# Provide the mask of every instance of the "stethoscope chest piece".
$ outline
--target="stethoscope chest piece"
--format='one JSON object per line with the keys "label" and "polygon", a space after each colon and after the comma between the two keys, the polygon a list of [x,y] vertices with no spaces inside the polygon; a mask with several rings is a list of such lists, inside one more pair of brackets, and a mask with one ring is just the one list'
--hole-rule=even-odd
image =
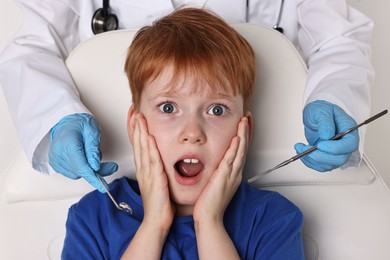
{"label": "stethoscope chest piece", "polygon": [[93,33],[97,34],[108,31],[116,30],[118,27],[118,20],[117,16],[108,12],[108,8],[101,8],[97,10],[96,10],[93,16],[91,24]]}
{"label": "stethoscope chest piece", "polygon": [[284,31],[283,28],[277,25],[276,25],[272,28],[275,30],[283,34]]}

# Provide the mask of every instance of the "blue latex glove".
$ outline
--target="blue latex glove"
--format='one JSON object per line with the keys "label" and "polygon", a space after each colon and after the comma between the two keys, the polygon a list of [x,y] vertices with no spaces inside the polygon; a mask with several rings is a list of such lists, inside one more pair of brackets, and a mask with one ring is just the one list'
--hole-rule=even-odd
{"label": "blue latex glove", "polygon": [[118,165],[113,162],[109,162],[101,163],[100,140],[101,135],[99,126],[95,118],[87,114],[73,114],[63,118],[52,128],[50,133],[51,137],[51,145],[49,151],[49,163],[55,171],[69,178],[74,179],[83,178],[101,192],[106,192],[93,172],[96,172],[102,176],[107,176],[117,171]]}
{"label": "blue latex glove", "polygon": [[294,147],[297,153],[300,153],[316,145],[318,149],[300,159],[307,166],[321,172],[330,171],[341,166],[346,163],[354,151],[358,150],[359,144],[359,137],[357,129],[338,140],[330,140],[334,135],[356,125],[356,121],[351,117],[342,109],[336,105],[322,100],[317,100],[306,105],[303,112],[303,120],[306,138],[309,144],[297,143]]}

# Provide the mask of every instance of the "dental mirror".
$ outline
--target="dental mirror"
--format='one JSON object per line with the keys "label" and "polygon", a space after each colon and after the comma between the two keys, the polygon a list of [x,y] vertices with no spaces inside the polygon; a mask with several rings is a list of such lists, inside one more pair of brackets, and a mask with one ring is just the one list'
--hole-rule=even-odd
{"label": "dental mirror", "polygon": [[95,172],[95,176],[97,177],[99,181],[102,185],[106,192],[117,209],[121,210],[123,212],[128,214],[129,215],[133,214],[133,210],[132,209],[127,203],[123,202],[121,202],[118,204],[109,191],[107,185],[106,187],[106,183],[103,181],[101,176]]}

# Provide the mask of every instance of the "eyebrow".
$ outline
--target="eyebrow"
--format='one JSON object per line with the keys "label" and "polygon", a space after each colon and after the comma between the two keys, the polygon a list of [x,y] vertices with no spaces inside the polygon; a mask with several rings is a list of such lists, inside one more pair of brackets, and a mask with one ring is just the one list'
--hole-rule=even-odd
{"label": "eyebrow", "polygon": [[[179,91],[170,89],[169,90],[162,92],[156,94],[151,97],[150,100],[153,100],[157,98],[164,97],[180,98],[186,96],[186,94],[179,93]],[[207,93],[208,97],[206,98],[217,99],[226,99],[232,101],[233,101],[235,96],[230,95],[230,94],[218,92],[214,92],[210,91],[211,92]]]}

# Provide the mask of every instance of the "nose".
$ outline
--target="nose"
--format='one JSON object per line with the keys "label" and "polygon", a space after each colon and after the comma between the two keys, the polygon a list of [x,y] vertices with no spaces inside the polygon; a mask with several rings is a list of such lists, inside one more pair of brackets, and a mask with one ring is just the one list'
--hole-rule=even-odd
{"label": "nose", "polygon": [[200,144],[204,144],[206,141],[206,135],[204,129],[203,123],[198,119],[188,117],[184,124],[183,123],[182,128],[180,134],[180,141],[181,143]]}

